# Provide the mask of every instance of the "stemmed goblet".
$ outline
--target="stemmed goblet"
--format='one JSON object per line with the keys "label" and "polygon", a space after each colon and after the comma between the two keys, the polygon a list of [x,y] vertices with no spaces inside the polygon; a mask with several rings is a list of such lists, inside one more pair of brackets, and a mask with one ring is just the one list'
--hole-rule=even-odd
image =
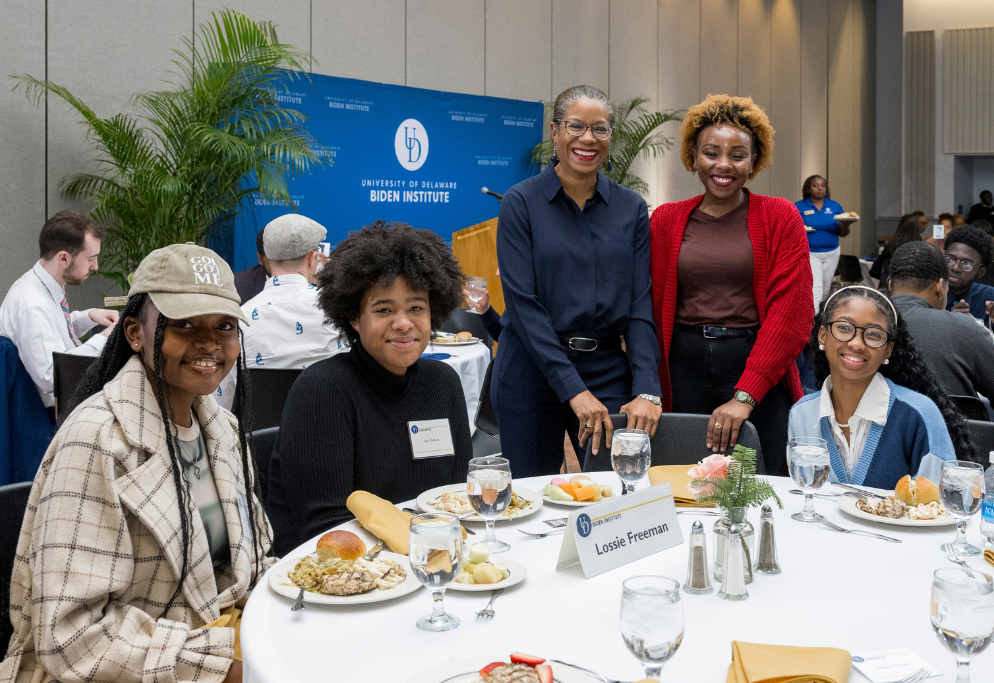
{"label": "stemmed goblet", "polygon": [[957,532],[955,542],[942,544],[942,549],[947,552],[954,548],[962,555],[978,555],[982,553],[981,549],[967,542],[966,531],[969,518],[981,509],[985,493],[984,470],[981,464],[968,461],[944,461],[941,467],[940,492],[942,504],[956,520]]}
{"label": "stemmed goblet", "polygon": [[954,656],[957,662],[957,683],[969,683],[970,677],[969,661],[988,647],[994,634],[994,584],[990,575],[961,568],[945,568],[934,571],[931,595],[930,616],[933,629],[940,641]]}
{"label": "stemmed goblet", "polygon": [[462,563],[463,547],[462,529],[458,517],[448,513],[427,513],[415,516],[410,520],[409,545],[409,560],[416,578],[431,591],[433,599],[433,610],[431,614],[421,618],[415,623],[419,629],[437,632],[456,628],[460,623],[460,619],[445,612],[443,600],[446,587],[455,579]]}
{"label": "stemmed goblet", "polygon": [[829,451],[825,439],[811,437],[795,437],[790,440],[788,451],[788,464],[792,480],[804,491],[805,499],[803,511],[792,515],[792,519],[803,522],[820,522],[822,516],[814,512],[813,501],[814,493],[828,480],[831,470]]}
{"label": "stemmed goblet", "polygon": [[621,606],[620,628],[623,639],[630,652],[642,662],[646,678],[659,680],[663,664],[673,656],[681,644],[684,632],[684,616],[679,582],[669,578],[660,576],[643,575],[629,578],[623,582]]}
{"label": "stemmed goblet", "polygon": [[496,539],[496,520],[507,508],[510,502],[512,493],[512,479],[509,460],[495,455],[470,459],[467,480],[467,490],[469,502],[473,508],[486,522],[486,536],[483,542],[493,554],[507,551],[511,546],[507,543]]}
{"label": "stemmed goblet", "polygon": [[612,465],[621,480],[622,488],[622,496],[634,492],[635,487],[640,480],[646,476],[651,463],[651,453],[649,436],[647,431],[638,429],[618,429],[613,432],[611,455]]}

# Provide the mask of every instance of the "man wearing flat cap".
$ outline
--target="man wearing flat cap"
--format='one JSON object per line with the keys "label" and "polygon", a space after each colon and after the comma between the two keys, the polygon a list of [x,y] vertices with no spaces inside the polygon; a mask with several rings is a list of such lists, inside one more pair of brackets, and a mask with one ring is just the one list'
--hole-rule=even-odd
{"label": "man wearing flat cap", "polygon": [[[286,214],[271,221],[263,230],[264,249],[271,266],[271,276],[266,281],[262,292],[242,304],[242,311],[250,322],[250,327],[243,327],[244,344],[243,348],[248,368],[301,369],[344,350],[339,332],[334,326],[325,323],[323,311],[317,306],[318,292],[313,282],[321,260],[320,247],[328,232],[319,223],[298,214]],[[216,398],[220,405],[230,409],[234,396],[234,373],[230,373],[220,385]]]}

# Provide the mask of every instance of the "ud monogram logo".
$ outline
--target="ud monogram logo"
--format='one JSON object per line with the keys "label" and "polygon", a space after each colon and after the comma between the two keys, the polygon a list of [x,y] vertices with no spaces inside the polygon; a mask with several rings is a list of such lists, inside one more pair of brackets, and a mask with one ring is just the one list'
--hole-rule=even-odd
{"label": "ud monogram logo", "polygon": [[263,365],[263,359],[261,353],[257,353],[257,355],[255,361],[257,365]]}
{"label": "ud monogram logo", "polygon": [[299,335],[303,333],[303,329],[301,323],[297,321],[296,326],[296,334]]}
{"label": "ud monogram logo", "polygon": [[429,140],[424,126],[415,119],[407,119],[402,122],[395,133],[395,153],[400,164],[407,170],[416,171],[425,163],[429,150]]}
{"label": "ud monogram logo", "polygon": [[218,286],[223,286],[219,279],[219,268],[214,258],[209,256],[196,256],[190,258],[195,276],[195,284],[210,284]]}
{"label": "ud monogram logo", "polygon": [[251,316],[252,321],[253,320],[258,320],[259,318],[258,310],[257,309],[253,309]]}

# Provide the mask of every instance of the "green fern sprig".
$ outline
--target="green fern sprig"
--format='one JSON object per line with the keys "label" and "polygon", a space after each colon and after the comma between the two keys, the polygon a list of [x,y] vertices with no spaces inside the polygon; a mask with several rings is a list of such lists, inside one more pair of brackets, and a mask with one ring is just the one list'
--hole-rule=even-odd
{"label": "green fern sprig", "polygon": [[710,492],[696,497],[697,502],[708,504],[716,504],[726,509],[758,506],[770,498],[775,500],[779,508],[783,509],[782,503],[771,484],[765,480],[756,477],[756,450],[737,444],[731,454],[726,477],[695,478],[691,482],[691,487],[707,487]]}

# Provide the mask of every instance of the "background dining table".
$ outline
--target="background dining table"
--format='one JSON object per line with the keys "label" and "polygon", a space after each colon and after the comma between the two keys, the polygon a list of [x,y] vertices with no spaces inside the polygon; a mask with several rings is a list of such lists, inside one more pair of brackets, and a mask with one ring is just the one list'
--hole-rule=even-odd
{"label": "background dining table", "polygon": [[[506,557],[524,563],[528,572],[525,582],[507,589],[494,603],[495,618],[477,618],[491,594],[445,591],[445,608],[462,619],[461,626],[449,632],[429,633],[416,629],[415,620],[431,611],[431,595],[425,588],[394,600],[346,607],[307,605],[306,610],[291,612],[291,600],[275,594],[264,577],[249,598],[242,623],[241,642],[246,683],[312,683],[316,681],[404,681],[447,661],[476,657],[505,661],[514,650],[574,663],[624,682],[643,679],[640,663],[627,650],[618,631],[622,581],[638,574],[660,574],[684,582],[687,569],[689,531],[696,519],[705,526],[709,566],[713,561],[714,517],[698,515],[693,508],[678,516],[685,543],[587,580],[579,566],[555,571],[563,533],[535,539],[517,531],[547,519],[567,516],[574,508],[547,503],[535,514],[523,519],[498,523],[497,537],[512,544],[508,553],[492,556],[495,563]],[[686,629],[681,647],[663,669],[662,681],[725,681],[733,640],[780,645],[835,647],[855,653],[908,646],[944,675],[929,680],[954,680],[955,660],[934,635],[929,619],[932,572],[939,567],[953,567],[939,545],[954,538],[955,526],[912,528],[863,521],[843,513],[834,500],[816,499],[815,510],[842,527],[868,530],[901,539],[900,545],[864,535],[837,533],[822,525],[794,522],[789,516],[803,507],[803,496],[787,493],[795,485],[787,478],[769,477],[785,506],[773,509],[781,575],[758,575],[748,587],[749,599],[738,603],[718,599],[718,583],[710,596],[682,595]],[[994,650],[993,646],[972,661],[973,682],[994,681]],[[619,478],[612,472],[591,473],[593,481],[620,489]],[[538,492],[553,477],[514,480],[515,484]],[[375,538],[352,521],[338,527],[358,533],[371,547]],[[293,559],[314,551],[317,538],[309,540],[287,556]],[[975,516],[968,527],[969,541],[980,544],[979,521]],[[973,569],[991,573],[994,569],[977,556],[966,560]],[[750,509],[749,520],[755,527],[758,548],[759,510]],[[483,524],[471,524],[478,534],[467,543],[482,539]],[[854,667],[850,682],[867,681]],[[826,484],[824,494],[842,490]],[[399,507],[415,507],[411,500]]]}
{"label": "background dining table", "polygon": [[466,345],[457,345],[431,343],[426,349],[425,354],[449,354],[449,358],[440,359],[458,373],[465,397],[467,407],[471,436],[476,430],[474,423],[479,403],[479,399],[488,366],[491,359],[491,352],[488,346],[480,342]]}

